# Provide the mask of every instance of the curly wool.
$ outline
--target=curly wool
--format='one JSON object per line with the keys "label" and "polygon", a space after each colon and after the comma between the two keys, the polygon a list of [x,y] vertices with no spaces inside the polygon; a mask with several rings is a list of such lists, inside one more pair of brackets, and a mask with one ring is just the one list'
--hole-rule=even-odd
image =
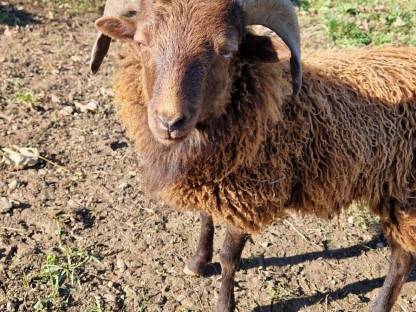
{"label": "curly wool", "polygon": [[[192,138],[176,147],[165,147],[156,142],[147,126],[146,106],[142,96],[140,76],[141,64],[130,50],[121,61],[116,86],[117,101],[120,105],[120,116],[130,136],[135,142],[144,166],[144,175],[153,191],[175,209],[208,212],[218,220],[232,225],[248,233],[256,233],[291,211],[327,217],[334,216],[353,202],[366,204],[381,217],[387,233],[407,249],[416,251],[416,207],[410,201],[416,194],[416,167],[414,157],[416,146],[416,48],[393,48],[352,49],[341,51],[322,51],[304,54],[304,83],[299,97],[292,99],[288,64],[274,64],[248,63],[241,58],[234,62],[234,88],[225,113],[207,122],[204,128],[197,131],[198,139]],[[393,199],[395,204],[385,204]],[[410,233],[405,237],[403,229]]]}

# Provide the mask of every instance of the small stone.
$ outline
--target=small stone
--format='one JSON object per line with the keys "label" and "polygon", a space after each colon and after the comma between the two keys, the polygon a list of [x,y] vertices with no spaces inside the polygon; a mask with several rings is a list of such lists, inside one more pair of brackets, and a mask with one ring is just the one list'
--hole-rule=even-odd
{"label": "small stone", "polygon": [[7,213],[11,211],[13,208],[13,203],[11,201],[4,197],[0,197],[0,211]]}
{"label": "small stone", "polygon": [[98,107],[98,102],[95,100],[93,100],[88,103],[89,104],[84,105],[78,102],[75,102],[75,106],[83,113],[85,113],[91,111],[95,111]]}
{"label": "small stone", "polygon": [[260,242],[260,245],[265,248],[266,248],[272,245],[271,242],[265,241],[264,242]]}
{"label": "small stone", "polygon": [[68,205],[68,207],[75,209],[75,208],[79,208],[81,206],[77,203],[78,202],[72,199],[69,199],[67,203]]}
{"label": "small stone", "polygon": [[116,267],[122,272],[125,272],[127,268],[127,266],[125,262],[121,259],[119,259],[121,258],[117,259]]}
{"label": "small stone", "polygon": [[128,188],[130,186],[128,182],[124,181],[125,182],[120,183],[119,187],[118,185],[119,189],[123,190]]}
{"label": "small stone", "polygon": [[38,171],[38,175],[41,176],[45,176],[47,174],[47,170],[43,169],[39,169]]}
{"label": "small stone", "polygon": [[106,293],[104,296],[105,301],[109,303],[113,303],[116,302],[116,298],[117,300],[116,296],[110,293]]}
{"label": "small stone", "polygon": [[81,58],[80,57],[75,55],[76,56],[71,56],[71,60],[74,62],[80,62],[81,60]]}
{"label": "small stone", "polygon": [[349,224],[353,224],[354,222],[354,218],[355,217],[351,216],[347,218],[349,219],[347,220]]}
{"label": "small stone", "polygon": [[109,281],[107,285],[109,289],[110,287],[110,289],[113,288],[114,284],[112,281],[111,281]]}
{"label": "small stone", "polygon": [[52,94],[51,97],[51,101],[56,104],[60,102],[60,101],[59,97],[54,94]]}
{"label": "small stone", "polygon": [[18,32],[17,28],[13,28],[6,26],[6,28],[4,32],[4,35],[8,37],[11,37],[18,33]]}
{"label": "small stone", "polygon": [[72,115],[74,111],[73,107],[69,106],[66,106],[58,112],[59,115],[64,116],[68,116]]}
{"label": "small stone", "polygon": [[20,182],[16,180],[12,180],[8,185],[8,187],[10,190],[14,190],[18,188],[20,184]]}
{"label": "small stone", "polygon": [[6,310],[9,312],[15,312],[17,307],[16,303],[12,302],[13,301],[8,301],[6,305]]}

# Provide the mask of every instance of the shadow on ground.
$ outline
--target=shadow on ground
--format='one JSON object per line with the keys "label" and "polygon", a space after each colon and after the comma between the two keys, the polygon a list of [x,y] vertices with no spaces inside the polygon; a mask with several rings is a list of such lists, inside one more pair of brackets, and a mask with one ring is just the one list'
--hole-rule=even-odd
{"label": "shadow on ground", "polygon": [[9,5],[0,5],[0,25],[13,26],[24,26],[37,23],[35,16],[29,12],[22,10],[17,9],[15,6]]}
{"label": "shadow on ground", "polygon": [[[317,293],[311,296],[294,298],[282,301],[271,305],[261,306],[254,309],[250,312],[279,312],[283,311],[288,312],[296,312],[304,308],[324,301],[328,302],[339,300],[344,298],[351,294],[357,295],[365,302],[369,302],[368,298],[362,295],[382,286],[384,281],[384,277],[369,280],[367,279],[355,282],[338,289],[334,291],[330,291],[322,293]],[[416,282],[416,270],[414,269],[407,282]]]}
{"label": "shadow on ground", "polygon": [[[266,258],[260,257],[256,257],[248,259],[242,259],[240,266],[240,269],[247,270],[258,267],[280,266],[295,265],[305,262],[320,259],[336,259],[338,260],[356,257],[367,251],[373,249],[377,249],[377,244],[384,241],[383,236],[375,236],[372,240],[366,243],[354,245],[354,246],[332,250],[326,250],[307,253],[300,255],[296,255],[282,258],[278,257],[272,257]],[[219,275],[221,272],[221,268],[219,263],[213,263],[207,267],[205,274],[208,277],[215,275]]]}
{"label": "shadow on ground", "polygon": [[[246,270],[258,267],[262,267],[296,265],[304,262],[325,259],[335,259],[339,260],[356,257],[367,251],[378,248],[377,244],[384,241],[383,236],[376,236],[370,241],[363,244],[359,244],[349,247],[332,250],[327,250],[314,252],[282,258],[276,257],[265,258],[257,257],[249,259],[243,259],[239,269]],[[256,308],[250,312],[296,312],[303,308],[325,301],[329,302],[347,297],[348,295],[353,294],[360,296],[382,286],[384,281],[384,277],[370,280],[364,280],[355,282],[338,289],[338,290],[321,293],[319,292],[313,295],[309,296],[293,298],[269,305]],[[221,268],[219,263],[214,263],[207,268],[206,276],[211,276],[221,274]],[[407,281],[416,281],[416,270],[414,270]],[[368,298],[364,297],[360,298],[364,301],[368,301]]]}

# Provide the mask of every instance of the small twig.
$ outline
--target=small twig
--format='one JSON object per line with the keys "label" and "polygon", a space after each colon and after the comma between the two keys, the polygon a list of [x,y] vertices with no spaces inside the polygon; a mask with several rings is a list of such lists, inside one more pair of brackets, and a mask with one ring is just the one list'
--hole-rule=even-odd
{"label": "small twig", "polygon": [[10,230],[20,232],[24,232],[24,230],[10,227],[1,226],[2,229],[6,230]]}
{"label": "small twig", "polygon": [[321,246],[320,246],[314,242],[309,239],[295,227],[292,223],[287,220],[285,220],[282,222],[289,226],[305,241],[321,249]]}
{"label": "small twig", "polygon": [[72,174],[72,172],[68,169],[63,166],[60,165],[44,157],[39,155],[38,158],[45,161],[46,162],[56,167],[61,169],[66,172]]}

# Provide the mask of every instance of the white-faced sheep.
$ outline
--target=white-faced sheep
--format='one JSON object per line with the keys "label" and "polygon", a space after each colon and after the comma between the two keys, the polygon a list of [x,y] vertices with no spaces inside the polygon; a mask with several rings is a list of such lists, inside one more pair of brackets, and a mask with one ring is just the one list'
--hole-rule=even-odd
{"label": "white-faced sheep", "polygon": [[[375,48],[311,53],[303,57],[301,66],[298,22],[290,0],[170,0],[128,1],[130,8],[111,11],[112,4],[107,2],[106,16],[95,22],[101,33],[93,57],[93,71],[97,70],[109,47],[110,38],[121,39],[130,43],[121,62],[116,85],[117,100],[120,105],[122,121],[135,143],[142,162],[148,189],[176,209],[201,212],[202,226],[200,241],[196,255],[188,262],[187,271],[200,275],[211,258],[214,230],[212,218],[227,225],[226,237],[220,256],[222,271],[222,284],[215,312],[234,311],[234,276],[248,234],[260,232],[273,222],[284,217],[289,210],[327,217],[335,215],[355,201],[367,204],[381,218],[385,234],[392,247],[391,266],[381,293],[372,306],[372,312],[390,311],[416,258],[416,163],[414,159],[416,144],[416,48]],[[247,31],[246,25],[263,24],[280,36],[290,50],[290,63],[284,47],[268,37],[258,36]]]}

